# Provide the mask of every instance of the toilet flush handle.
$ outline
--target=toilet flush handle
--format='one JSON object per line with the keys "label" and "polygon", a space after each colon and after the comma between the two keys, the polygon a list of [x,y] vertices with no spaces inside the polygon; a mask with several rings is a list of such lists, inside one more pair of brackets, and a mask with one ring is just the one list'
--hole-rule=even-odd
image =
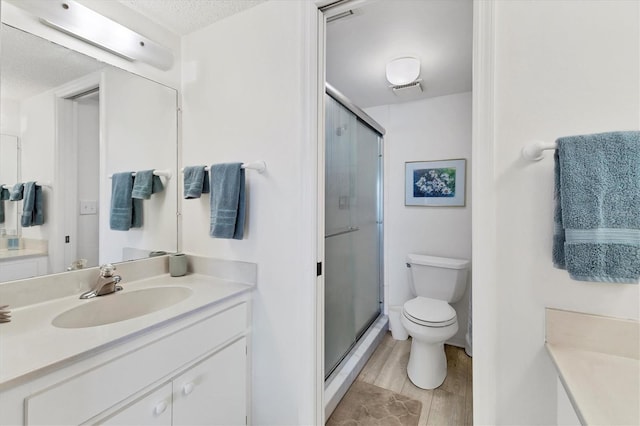
{"label": "toilet flush handle", "polygon": [[406,267],[409,268],[411,268],[411,264],[410,263],[406,263]]}

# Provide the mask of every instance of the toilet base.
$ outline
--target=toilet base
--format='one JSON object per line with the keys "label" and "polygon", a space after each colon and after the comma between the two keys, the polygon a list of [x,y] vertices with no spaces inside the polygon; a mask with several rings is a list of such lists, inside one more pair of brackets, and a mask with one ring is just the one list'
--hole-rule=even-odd
{"label": "toilet base", "polygon": [[447,362],[444,347],[444,343],[431,343],[421,342],[413,338],[412,342],[409,360],[407,368],[407,374],[412,383],[418,387],[424,389],[434,389],[440,386],[445,380],[447,373]]}

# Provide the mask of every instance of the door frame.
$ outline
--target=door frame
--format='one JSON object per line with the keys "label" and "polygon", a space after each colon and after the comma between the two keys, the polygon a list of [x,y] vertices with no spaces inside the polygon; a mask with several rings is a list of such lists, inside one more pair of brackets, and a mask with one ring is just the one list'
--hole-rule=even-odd
{"label": "door frame", "polygon": [[[473,165],[472,172],[472,258],[474,262],[472,273],[472,315],[474,340],[484,342],[474,347],[473,388],[474,401],[473,414],[474,424],[496,424],[496,344],[497,340],[496,317],[496,285],[495,192],[494,158],[495,152],[494,139],[495,21],[495,0],[473,0],[472,152]],[[324,101],[326,17],[331,15],[319,9],[334,4],[330,14],[336,14],[377,0],[315,0],[318,13],[316,41],[318,74],[317,95],[317,191],[317,262],[324,262],[324,169]],[[315,400],[315,417],[317,425],[324,425],[324,383],[323,376],[324,354],[324,276],[317,277],[315,309],[316,313],[315,342],[316,349]]]}
{"label": "door frame", "polygon": [[[70,263],[76,259],[77,249],[75,238],[78,220],[77,215],[65,213],[70,211],[78,212],[77,155],[77,112],[75,102],[69,99],[93,89],[102,90],[102,72],[98,71],[64,85],[54,92],[55,112],[54,174],[53,187],[56,192],[51,206],[55,216],[62,219],[63,227],[51,227],[49,238],[49,272],[63,272]],[[101,95],[100,100],[99,150],[101,158],[103,154],[103,134],[104,112]],[[65,243],[64,235],[72,236],[69,243]],[[101,159],[101,166],[99,172],[103,169]]]}
{"label": "door frame", "polygon": [[496,248],[496,184],[494,158],[496,153],[494,137],[495,133],[494,108],[495,72],[495,10],[496,0],[474,0],[473,7],[472,145],[472,246],[472,306],[473,340],[483,344],[473,346],[473,419],[476,424],[497,424],[496,412],[497,400],[496,376],[499,370],[497,363],[497,303],[496,280],[497,273]]}

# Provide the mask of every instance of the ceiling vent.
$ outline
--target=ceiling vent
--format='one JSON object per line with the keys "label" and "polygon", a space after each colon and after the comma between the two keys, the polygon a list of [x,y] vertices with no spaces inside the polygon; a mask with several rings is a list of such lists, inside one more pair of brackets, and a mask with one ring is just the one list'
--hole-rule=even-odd
{"label": "ceiling vent", "polygon": [[418,80],[411,83],[400,85],[394,85],[390,86],[390,87],[395,95],[402,98],[408,98],[417,95],[421,94],[423,91],[420,81],[422,80]]}

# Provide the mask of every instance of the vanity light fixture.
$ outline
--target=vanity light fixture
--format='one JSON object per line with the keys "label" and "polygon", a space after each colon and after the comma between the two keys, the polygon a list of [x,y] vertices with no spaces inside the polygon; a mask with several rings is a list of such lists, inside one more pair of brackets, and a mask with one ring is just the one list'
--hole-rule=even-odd
{"label": "vanity light fixture", "polygon": [[141,61],[163,70],[169,70],[173,63],[173,56],[169,49],[94,11],[72,0],[38,1],[22,0],[29,3],[30,8],[39,16],[41,23],[130,61]]}

